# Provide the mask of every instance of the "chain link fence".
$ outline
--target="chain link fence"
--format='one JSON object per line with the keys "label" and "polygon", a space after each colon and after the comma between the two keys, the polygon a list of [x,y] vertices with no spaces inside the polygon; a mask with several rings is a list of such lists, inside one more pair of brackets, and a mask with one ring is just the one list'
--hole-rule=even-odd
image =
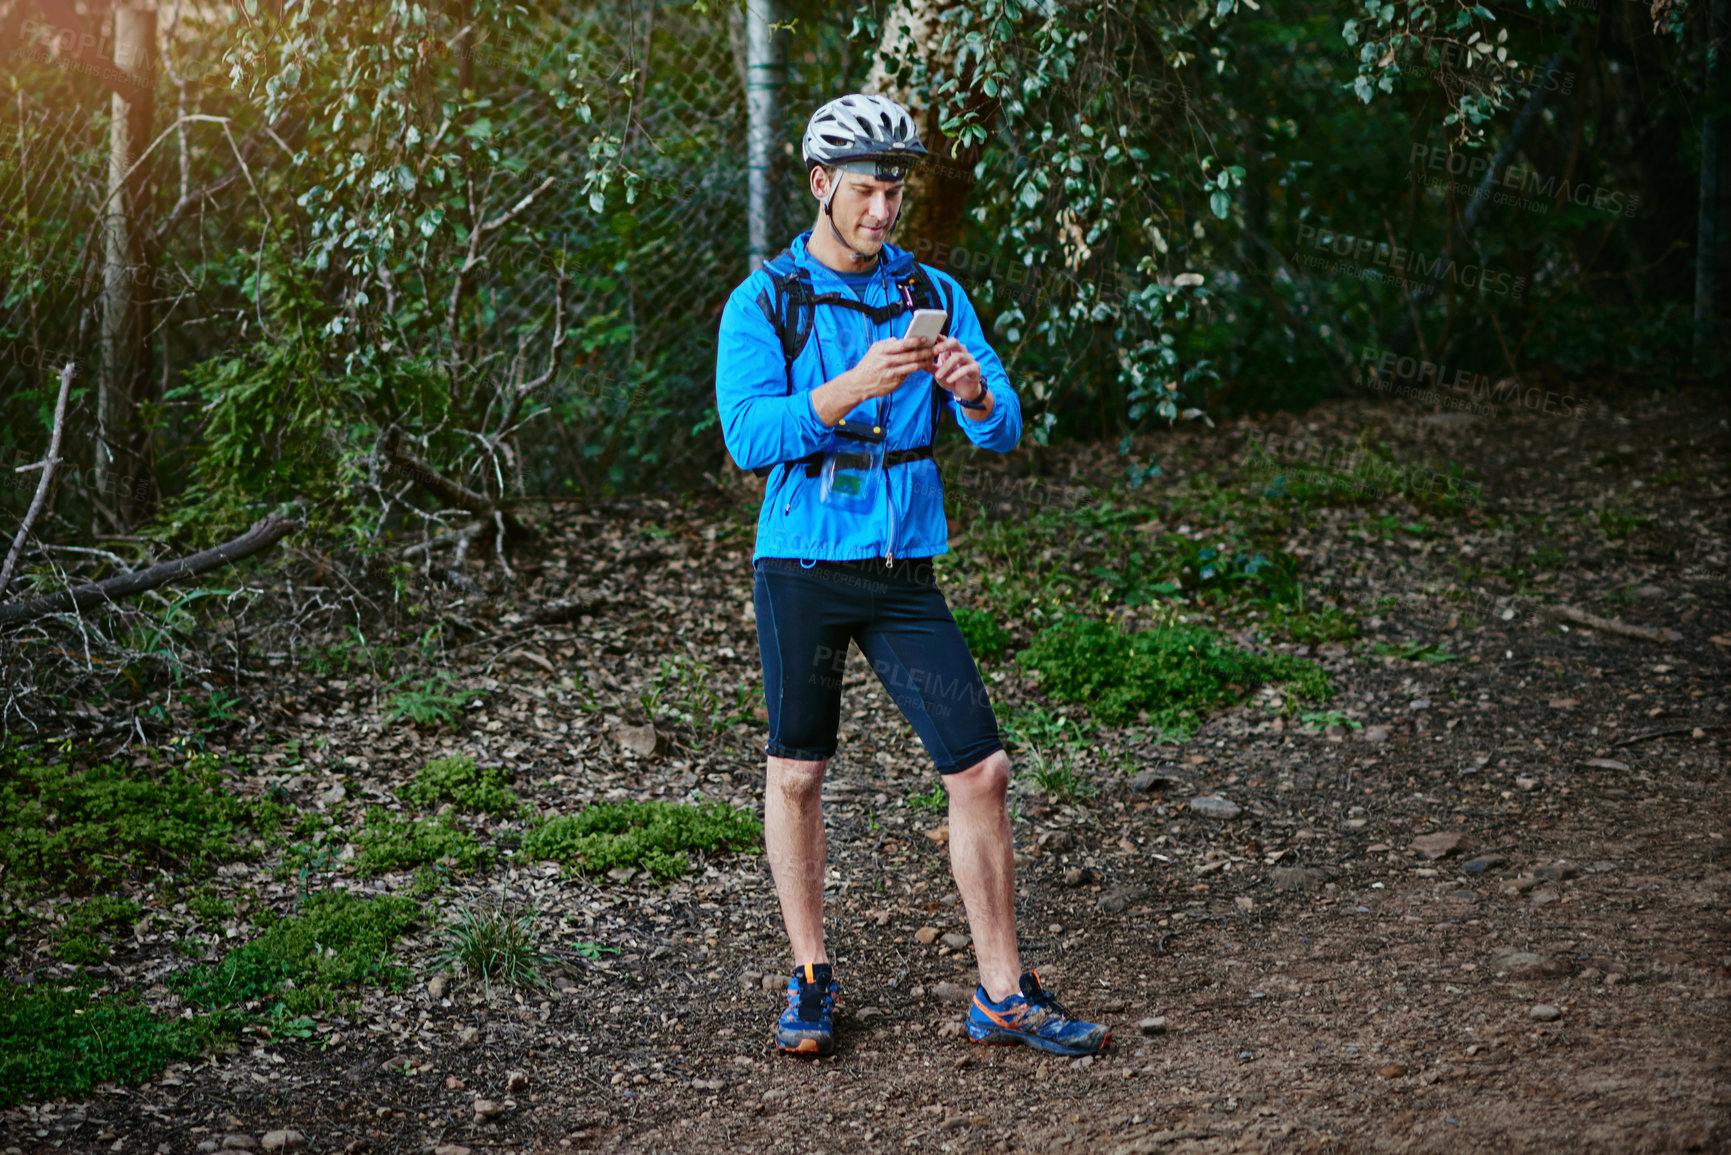
{"label": "chain link fence", "polygon": [[[533,401],[545,408],[522,426],[518,482],[527,494],[593,493],[716,468],[722,447],[713,412],[714,337],[726,296],[747,272],[745,42],[740,14],[642,3],[582,4],[566,2],[506,30],[433,24],[428,31],[441,79],[487,98],[495,206],[551,180],[550,186],[510,222],[500,256],[473,280],[476,363],[500,372],[514,358],[544,362],[559,300],[570,334],[562,370]],[[0,144],[0,226],[7,281],[0,299],[0,387],[6,507],[21,509],[29,494],[11,468],[39,457],[53,400],[53,369],[70,357],[80,366],[68,440],[88,459],[103,291],[102,208],[108,176],[110,96],[83,61],[110,51],[104,44],[82,53],[40,37],[17,52],[4,89],[7,130]],[[171,397],[191,366],[257,339],[259,307],[249,287],[267,210],[279,230],[294,192],[287,127],[257,125],[219,37],[186,35],[170,26],[159,36],[168,53],[146,69],[157,93],[151,191],[137,217],[147,263],[128,272],[141,286],[156,394]],[[197,414],[169,406],[159,416],[158,462],[172,494],[177,448],[199,436]],[[558,104],[544,75],[576,66],[593,112],[587,122]],[[828,97],[796,59],[785,107],[801,122],[811,103]],[[834,27],[809,23],[792,37],[792,53],[810,58],[810,41]],[[787,189],[798,130],[781,126],[785,166],[774,185]],[[76,494],[86,461],[70,460],[61,477]],[[598,146],[610,151],[611,180],[594,181]],[[772,213],[773,237],[790,236],[786,209]]]}

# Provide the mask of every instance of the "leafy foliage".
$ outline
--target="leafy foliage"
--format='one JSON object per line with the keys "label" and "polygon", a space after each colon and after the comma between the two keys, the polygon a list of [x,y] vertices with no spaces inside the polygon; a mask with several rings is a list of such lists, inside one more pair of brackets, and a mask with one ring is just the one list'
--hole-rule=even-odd
{"label": "leafy foliage", "polygon": [[1327,677],[1312,663],[1288,656],[1257,656],[1235,649],[1209,630],[1177,628],[1126,635],[1107,623],[1072,618],[1044,630],[1017,659],[1039,675],[1042,690],[1060,700],[1086,705],[1099,721],[1117,726],[1146,714],[1147,722],[1168,731],[1187,732],[1199,724],[1205,714],[1244,699],[1249,689],[1267,682],[1287,683],[1300,697],[1319,699],[1329,694]]}
{"label": "leafy foliage", "polygon": [[749,814],[720,803],[693,805],[653,801],[598,803],[577,814],[553,818],[523,839],[523,851],[535,858],[557,860],[585,873],[601,873],[621,867],[639,868],[663,882],[682,876],[689,867],[688,851],[712,853],[754,847],[762,835],[762,824]]}
{"label": "leafy foliage", "polygon": [[990,613],[967,606],[954,606],[951,611],[971,653],[978,659],[995,660],[1001,658],[1011,641],[1011,636]]}
{"label": "leafy foliage", "polygon": [[129,933],[143,910],[129,898],[103,895],[93,897],[71,908],[66,915],[66,925],[56,951],[63,961],[76,965],[84,965],[102,961],[109,957],[111,947],[105,939],[108,932]]}

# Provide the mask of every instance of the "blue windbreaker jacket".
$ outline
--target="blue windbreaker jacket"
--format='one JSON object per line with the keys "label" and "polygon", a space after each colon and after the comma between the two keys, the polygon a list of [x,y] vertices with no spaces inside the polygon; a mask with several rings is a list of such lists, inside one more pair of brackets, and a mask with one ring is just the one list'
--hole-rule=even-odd
{"label": "blue windbreaker jacket", "polygon": [[[821,452],[859,452],[859,442],[841,438],[819,420],[808,398],[811,391],[856,365],[876,340],[904,335],[911,316],[905,312],[878,326],[858,310],[828,305],[815,306],[812,334],[792,366],[790,393],[781,344],[758,301],[760,294],[776,302],[770,274],[759,269],[732,292],[722,316],[717,357],[717,403],[726,446],[740,468],[755,469]],[[876,486],[870,507],[850,512],[820,502],[821,477],[807,477],[803,467],[776,469],[767,479],[754,556],[837,561],[884,557],[927,557],[948,552],[941,476],[935,460],[920,459],[888,467],[887,486]],[[984,448],[1006,453],[1018,444],[1023,426],[1019,401],[963,290],[952,277],[927,266],[928,275],[947,292],[952,308],[949,330],[980,363],[984,383],[996,399],[987,419],[978,422],[946,391],[940,395],[969,440]],[[931,436],[932,377],[916,371],[888,396],[869,400],[846,416],[886,426],[886,450],[911,449],[927,444]],[[912,254],[888,244],[884,246],[884,276],[873,281],[864,302],[883,306],[895,298],[895,281],[911,272]],[[853,292],[838,275],[806,252],[807,231],[791,242],[791,258],[809,273],[814,294]]]}

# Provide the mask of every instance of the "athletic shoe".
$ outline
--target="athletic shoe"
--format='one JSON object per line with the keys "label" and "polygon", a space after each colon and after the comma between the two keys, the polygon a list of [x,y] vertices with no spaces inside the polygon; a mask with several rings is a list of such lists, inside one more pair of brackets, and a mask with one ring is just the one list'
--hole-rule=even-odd
{"label": "athletic shoe", "polygon": [[831,964],[811,964],[807,963],[790,976],[787,992],[787,1008],[779,1019],[776,1031],[776,1044],[782,1051],[796,1054],[822,1056],[831,1054],[834,1049],[833,1010],[839,984],[833,981]]}
{"label": "athletic shoe", "polygon": [[1111,1042],[1109,1027],[1081,1021],[1072,1017],[1056,999],[1042,988],[1037,973],[1025,972],[1020,977],[1021,993],[1010,996],[1000,1002],[991,1002],[983,986],[976,990],[968,1022],[969,1037],[973,1042],[984,1045],[1026,1044],[1054,1054],[1076,1056],[1096,1053]]}

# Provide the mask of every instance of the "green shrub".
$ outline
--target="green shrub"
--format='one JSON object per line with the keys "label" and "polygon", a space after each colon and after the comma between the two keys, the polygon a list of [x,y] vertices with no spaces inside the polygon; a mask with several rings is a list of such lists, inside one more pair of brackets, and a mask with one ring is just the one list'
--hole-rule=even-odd
{"label": "green shrub", "polygon": [[384,720],[388,722],[406,718],[418,726],[436,726],[455,722],[469,701],[478,696],[475,692],[463,691],[456,688],[456,678],[447,672],[442,672],[422,681],[418,687],[401,689],[409,680],[406,676],[390,683],[385,690],[400,690],[386,700]]}
{"label": "green shrub", "polygon": [[599,803],[579,813],[550,820],[523,840],[523,851],[536,859],[552,859],[589,874],[620,867],[641,868],[663,882],[683,875],[688,867],[687,851],[714,852],[755,846],[762,835],[762,825],[751,815],[718,802],[695,806],[658,801]]}
{"label": "green shrub", "polygon": [[356,868],[360,874],[369,875],[411,870],[450,857],[459,869],[468,870],[483,865],[492,855],[468,834],[455,828],[447,814],[431,819],[395,819],[385,810],[376,807],[369,810],[366,825],[354,836],[359,853]]}
{"label": "green shrub", "polygon": [[1287,683],[1297,696],[1322,699],[1329,691],[1326,676],[1312,663],[1288,656],[1257,656],[1234,649],[1211,630],[1179,627],[1126,635],[1103,621],[1070,619],[1044,630],[1017,659],[1039,675],[1042,690],[1060,700],[1086,705],[1099,721],[1116,726],[1134,720],[1145,710],[1149,722],[1165,730],[1187,732],[1199,724],[1205,714],[1241,701],[1253,687],[1270,682]]}
{"label": "green shrub", "polygon": [[1000,626],[994,616],[986,612],[966,606],[955,606],[951,611],[971,652],[977,659],[998,660],[1011,642],[1011,635]]}
{"label": "green shrub", "polygon": [[113,763],[45,762],[15,747],[0,748],[0,889],[22,886],[62,886],[78,894],[110,885],[155,866],[168,865],[189,876],[207,872],[215,861],[235,853],[234,834],[254,819],[251,807],[228,791],[215,767],[195,756],[188,763],[135,769]]}
{"label": "green shrub", "polygon": [[496,766],[480,767],[469,754],[431,760],[418,770],[414,781],[401,792],[403,799],[418,806],[430,808],[448,801],[463,809],[499,814],[514,813],[520,805],[516,796],[505,787],[509,775],[504,768]]}
{"label": "green shrub", "polygon": [[194,1004],[207,1007],[234,1007],[253,1000],[285,1006],[287,1014],[304,1014],[327,1010],[339,1004],[340,989],[366,983],[401,987],[409,981],[408,971],[387,961],[391,942],[414,924],[421,910],[413,901],[388,895],[363,900],[343,891],[327,891],[307,899],[301,914],[275,922],[256,939],[232,951],[216,964],[202,964],[169,978],[169,985]]}
{"label": "green shrub", "polygon": [[106,932],[129,933],[143,910],[129,899],[113,896],[96,896],[74,907],[67,915],[67,922],[56,951],[63,961],[76,965],[86,965],[102,961],[110,955],[110,945],[104,940]]}
{"label": "green shrub", "polygon": [[98,1082],[133,1083],[157,1074],[168,1062],[196,1057],[202,1050],[196,1025],[158,1019],[130,1000],[113,995],[93,999],[87,990],[44,984],[28,987],[0,983],[0,1109],[25,1101],[52,1098],[84,1099]]}

